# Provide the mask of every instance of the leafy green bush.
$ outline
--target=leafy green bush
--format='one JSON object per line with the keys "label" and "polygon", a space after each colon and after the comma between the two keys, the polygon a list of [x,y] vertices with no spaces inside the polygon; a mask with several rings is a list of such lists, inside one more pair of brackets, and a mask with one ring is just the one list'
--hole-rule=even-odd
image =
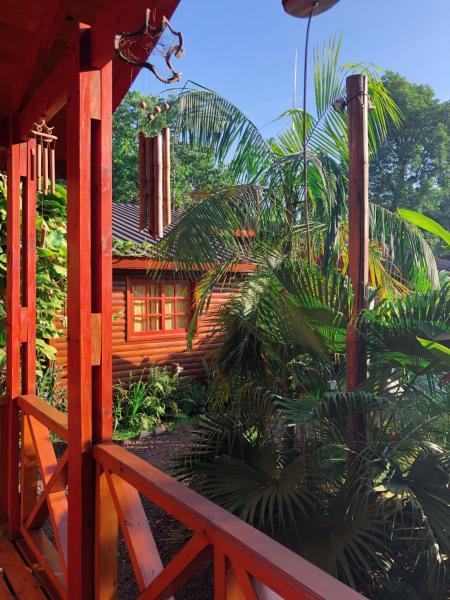
{"label": "leafy green bush", "polygon": [[136,435],[143,431],[153,432],[163,422],[172,422],[180,417],[199,414],[202,410],[205,390],[203,385],[188,378],[181,378],[165,369],[155,367],[143,371],[138,378],[130,372],[128,379],[119,381],[114,387],[114,430],[116,434],[127,432],[132,435]]}

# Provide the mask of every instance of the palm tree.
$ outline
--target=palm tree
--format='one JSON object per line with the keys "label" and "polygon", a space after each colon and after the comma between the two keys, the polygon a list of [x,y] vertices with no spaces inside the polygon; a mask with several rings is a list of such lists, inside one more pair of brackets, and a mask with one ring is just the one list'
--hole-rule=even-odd
{"label": "palm tree", "polygon": [[[230,102],[207,90],[186,91],[179,99],[179,132],[183,142],[214,148],[219,165],[226,160],[236,183],[200,197],[157,248],[158,257],[173,260],[188,274],[201,264],[217,263],[199,282],[191,333],[214,288],[227,278],[230,265],[249,260],[256,269],[243,280],[234,281],[237,293],[217,317],[222,343],[213,363],[208,415],[199,425],[190,453],[175,466],[175,473],[204,494],[280,540],[326,570],[371,597],[444,599],[448,588],[449,456],[443,449],[448,442],[446,426],[449,392],[445,379],[445,364],[429,344],[450,333],[450,287],[440,287],[433,253],[416,227],[375,204],[371,205],[371,299],[376,307],[359,315],[359,327],[367,342],[369,375],[362,389],[355,393],[345,391],[345,339],[353,298],[346,272],[348,247],[346,217],[348,161],[346,115],[332,111],[332,103],[342,95],[346,76],[366,68],[361,65],[339,67],[339,42],[332,41],[315,59],[316,115],[307,115],[308,168],[313,264],[306,262],[302,166],[303,114],[296,109],[283,114],[291,123],[277,138],[266,141],[256,127]],[[369,94],[376,109],[370,113],[370,145],[372,154],[384,136],[388,119],[400,120],[396,109],[376,73],[370,72]],[[349,442],[346,430],[349,418],[362,411],[368,419],[368,439]],[[357,457],[355,469],[347,469],[348,454]]]}

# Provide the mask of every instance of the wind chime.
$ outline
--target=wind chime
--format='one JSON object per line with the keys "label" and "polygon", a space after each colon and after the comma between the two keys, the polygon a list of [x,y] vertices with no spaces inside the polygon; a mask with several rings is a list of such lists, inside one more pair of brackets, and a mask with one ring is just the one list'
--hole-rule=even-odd
{"label": "wind chime", "polygon": [[57,138],[53,133],[54,127],[49,127],[46,122],[46,118],[44,117],[34,124],[34,128],[30,132],[35,135],[36,143],[36,167],[37,191],[46,196],[48,193],[55,194],[56,171],[55,148]]}
{"label": "wind chime", "polygon": [[147,136],[141,131],[139,135],[139,204],[140,230],[147,228],[153,236],[163,237],[164,228],[171,224],[171,193],[170,176],[171,172],[170,159],[170,128],[164,127],[159,135],[153,136]]}
{"label": "wind chime", "polygon": [[[150,123],[154,122],[153,128],[158,130],[159,120],[163,126],[157,135],[148,136],[142,131],[139,135],[139,200],[140,230],[147,229],[153,236],[162,237],[164,228],[171,223],[170,152],[170,130],[166,125],[165,115],[170,108],[168,103],[157,105],[147,113],[147,119]],[[172,58],[184,57],[183,35],[172,27],[168,19],[164,15],[158,25],[156,21],[156,10],[146,9],[144,24],[140,29],[134,32],[123,32],[116,34],[114,48],[119,59],[133,66],[148,69],[161,83],[168,84],[178,82],[183,75],[172,67]],[[162,75],[155,65],[147,61],[147,57],[157,47],[168,72],[167,76]],[[143,111],[147,110],[147,103],[143,100],[140,105]]]}
{"label": "wind chime", "polygon": [[[54,127],[49,127],[46,122],[46,118],[42,117],[38,122],[35,122],[31,133],[34,134],[36,142],[36,163],[35,168],[37,187],[37,192],[45,196],[49,193],[55,194],[56,172],[56,168],[55,149],[57,138],[53,133]],[[43,215],[43,211],[44,203],[42,198],[42,208],[41,213],[42,222],[40,236],[40,246],[44,248],[47,231]]]}

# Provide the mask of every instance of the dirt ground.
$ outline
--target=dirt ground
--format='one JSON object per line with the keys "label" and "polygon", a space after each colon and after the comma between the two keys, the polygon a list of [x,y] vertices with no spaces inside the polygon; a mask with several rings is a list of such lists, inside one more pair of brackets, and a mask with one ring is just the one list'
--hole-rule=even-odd
{"label": "dirt ground", "polygon": [[[125,448],[151,464],[162,470],[166,470],[171,460],[184,452],[189,438],[190,430],[188,426],[178,426],[174,432],[166,433],[156,437],[152,436],[135,441],[121,442]],[[165,566],[175,554],[186,542],[185,531],[177,521],[167,515],[155,505],[143,498],[143,504],[162,560]],[[214,598],[212,564],[207,565],[182,588],[175,596],[176,600],[209,600]],[[119,596],[121,600],[134,600],[138,595],[138,590],[124,540],[121,538],[119,550]]]}

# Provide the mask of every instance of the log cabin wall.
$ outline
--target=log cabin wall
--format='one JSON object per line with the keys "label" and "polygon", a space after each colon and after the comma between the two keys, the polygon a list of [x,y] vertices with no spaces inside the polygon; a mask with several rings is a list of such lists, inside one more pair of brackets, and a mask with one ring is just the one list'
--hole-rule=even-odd
{"label": "log cabin wall", "polygon": [[[112,329],[113,383],[126,379],[132,374],[139,376],[143,370],[155,366],[173,368],[178,365],[183,368],[182,375],[203,379],[206,375],[204,363],[209,362],[211,355],[218,346],[219,342],[215,329],[216,313],[229,299],[233,291],[232,283],[216,289],[213,294],[208,311],[200,318],[192,350],[187,351],[186,334],[162,334],[141,341],[127,340],[127,277],[140,277],[152,279],[151,274],[144,271],[116,269],[113,273],[113,325]],[[61,336],[51,341],[57,352],[56,364],[61,370],[61,379],[65,384],[67,364],[67,343],[64,328],[64,319],[60,318],[57,325],[61,330]]]}

